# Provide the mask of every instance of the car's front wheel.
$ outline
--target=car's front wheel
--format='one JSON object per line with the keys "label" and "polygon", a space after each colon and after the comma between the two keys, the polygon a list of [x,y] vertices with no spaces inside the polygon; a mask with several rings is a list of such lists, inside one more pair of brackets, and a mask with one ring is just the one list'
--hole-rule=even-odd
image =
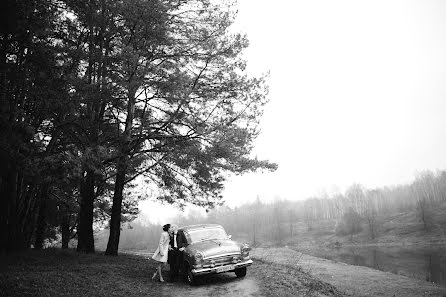
{"label": "car's front wheel", "polygon": [[241,268],[235,269],[235,273],[237,277],[242,277],[246,276],[247,270],[247,269],[248,268],[245,267]]}
{"label": "car's front wheel", "polygon": [[185,266],[186,274],[186,281],[192,286],[196,284],[196,276],[194,276],[192,272],[192,268],[187,265]]}

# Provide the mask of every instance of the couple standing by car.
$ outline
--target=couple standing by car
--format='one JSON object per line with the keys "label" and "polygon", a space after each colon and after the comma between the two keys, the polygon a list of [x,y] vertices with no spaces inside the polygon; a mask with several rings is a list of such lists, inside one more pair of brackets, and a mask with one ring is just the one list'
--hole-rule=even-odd
{"label": "couple standing by car", "polygon": [[170,281],[174,281],[179,275],[179,271],[181,266],[183,262],[183,252],[187,244],[186,239],[184,233],[178,230],[178,226],[174,224],[167,224],[162,227],[163,231],[161,235],[158,247],[152,257],[152,259],[158,262],[157,270],[155,272],[152,277],[152,280],[156,280],[155,279],[158,274],[160,282],[164,282],[162,274],[162,267],[165,263],[169,263],[170,267]]}

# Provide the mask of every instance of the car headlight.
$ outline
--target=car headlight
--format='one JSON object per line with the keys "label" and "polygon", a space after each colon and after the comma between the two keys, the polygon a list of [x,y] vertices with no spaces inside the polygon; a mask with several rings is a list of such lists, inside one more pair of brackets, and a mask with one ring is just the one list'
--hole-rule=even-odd
{"label": "car headlight", "polygon": [[241,254],[244,258],[245,257],[249,255],[249,252],[251,249],[248,244],[243,244],[241,247]]}
{"label": "car headlight", "polygon": [[201,264],[203,260],[203,254],[199,252],[196,252],[194,257],[195,259],[196,264]]}

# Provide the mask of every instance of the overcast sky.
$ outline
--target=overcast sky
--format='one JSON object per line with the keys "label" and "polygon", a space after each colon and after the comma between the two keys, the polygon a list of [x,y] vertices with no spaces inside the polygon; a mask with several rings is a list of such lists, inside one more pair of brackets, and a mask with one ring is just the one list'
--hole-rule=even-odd
{"label": "overcast sky", "polygon": [[411,182],[417,172],[424,170],[446,170],[446,1],[420,0],[375,0],[371,1],[321,0],[239,0],[239,13],[235,27],[249,35],[250,46],[246,53],[250,73],[271,72],[269,101],[261,122],[262,133],[257,140],[254,153],[259,157],[278,163],[279,168],[275,173],[252,174],[230,178],[223,196],[230,206],[254,200],[257,195],[266,201],[279,197],[285,199],[304,199],[324,192],[343,191],[351,184],[358,183],[370,188],[407,183]]}

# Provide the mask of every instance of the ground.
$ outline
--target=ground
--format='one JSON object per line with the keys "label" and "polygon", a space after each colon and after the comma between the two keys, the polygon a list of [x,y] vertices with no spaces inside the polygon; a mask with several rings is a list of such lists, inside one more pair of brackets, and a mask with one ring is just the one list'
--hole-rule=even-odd
{"label": "ground", "polygon": [[[160,283],[150,279],[156,265],[147,254],[122,254],[117,257],[110,257],[99,254],[89,255],[79,254],[72,250],[51,249],[40,251],[31,251],[0,257],[0,296],[130,296],[213,296],[316,296],[320,297],[365,296],[443,296],[446,292],[430,284],[362,267],[358,267],[312,257],[287,249],[257,249],[253,251],[254,263],[249,269],[246,278],[236,278],[234,273],[227,273],[203,277],[198,286],[190,286],[184,282]],[[164,271],[167,280],[168,270],[167,266]]]}
{"label": "ground", "polygon": [[[155,269],[155,263],[146,256],[140,255],[121,254],[117,257],[110,257],[99,254],[93,255],[78,254],[72,250],[49,249],[42,251],[32,251],[0,257],[0,296],[77,296],[201,296],[309,296],[331,296],[336,297],[345,296],[331,285],[318,281],[302,271],[298,267],[294,268],[284,267],[259,260],[254,262],[245,278],[236,278],[234,273],[227,273],[203,277],[198,286],[190,286],[182,281],[171,283],[159,283],[150,279],[151,275]],[[164,271],[164,275],[168,278],[168,267]]]}

